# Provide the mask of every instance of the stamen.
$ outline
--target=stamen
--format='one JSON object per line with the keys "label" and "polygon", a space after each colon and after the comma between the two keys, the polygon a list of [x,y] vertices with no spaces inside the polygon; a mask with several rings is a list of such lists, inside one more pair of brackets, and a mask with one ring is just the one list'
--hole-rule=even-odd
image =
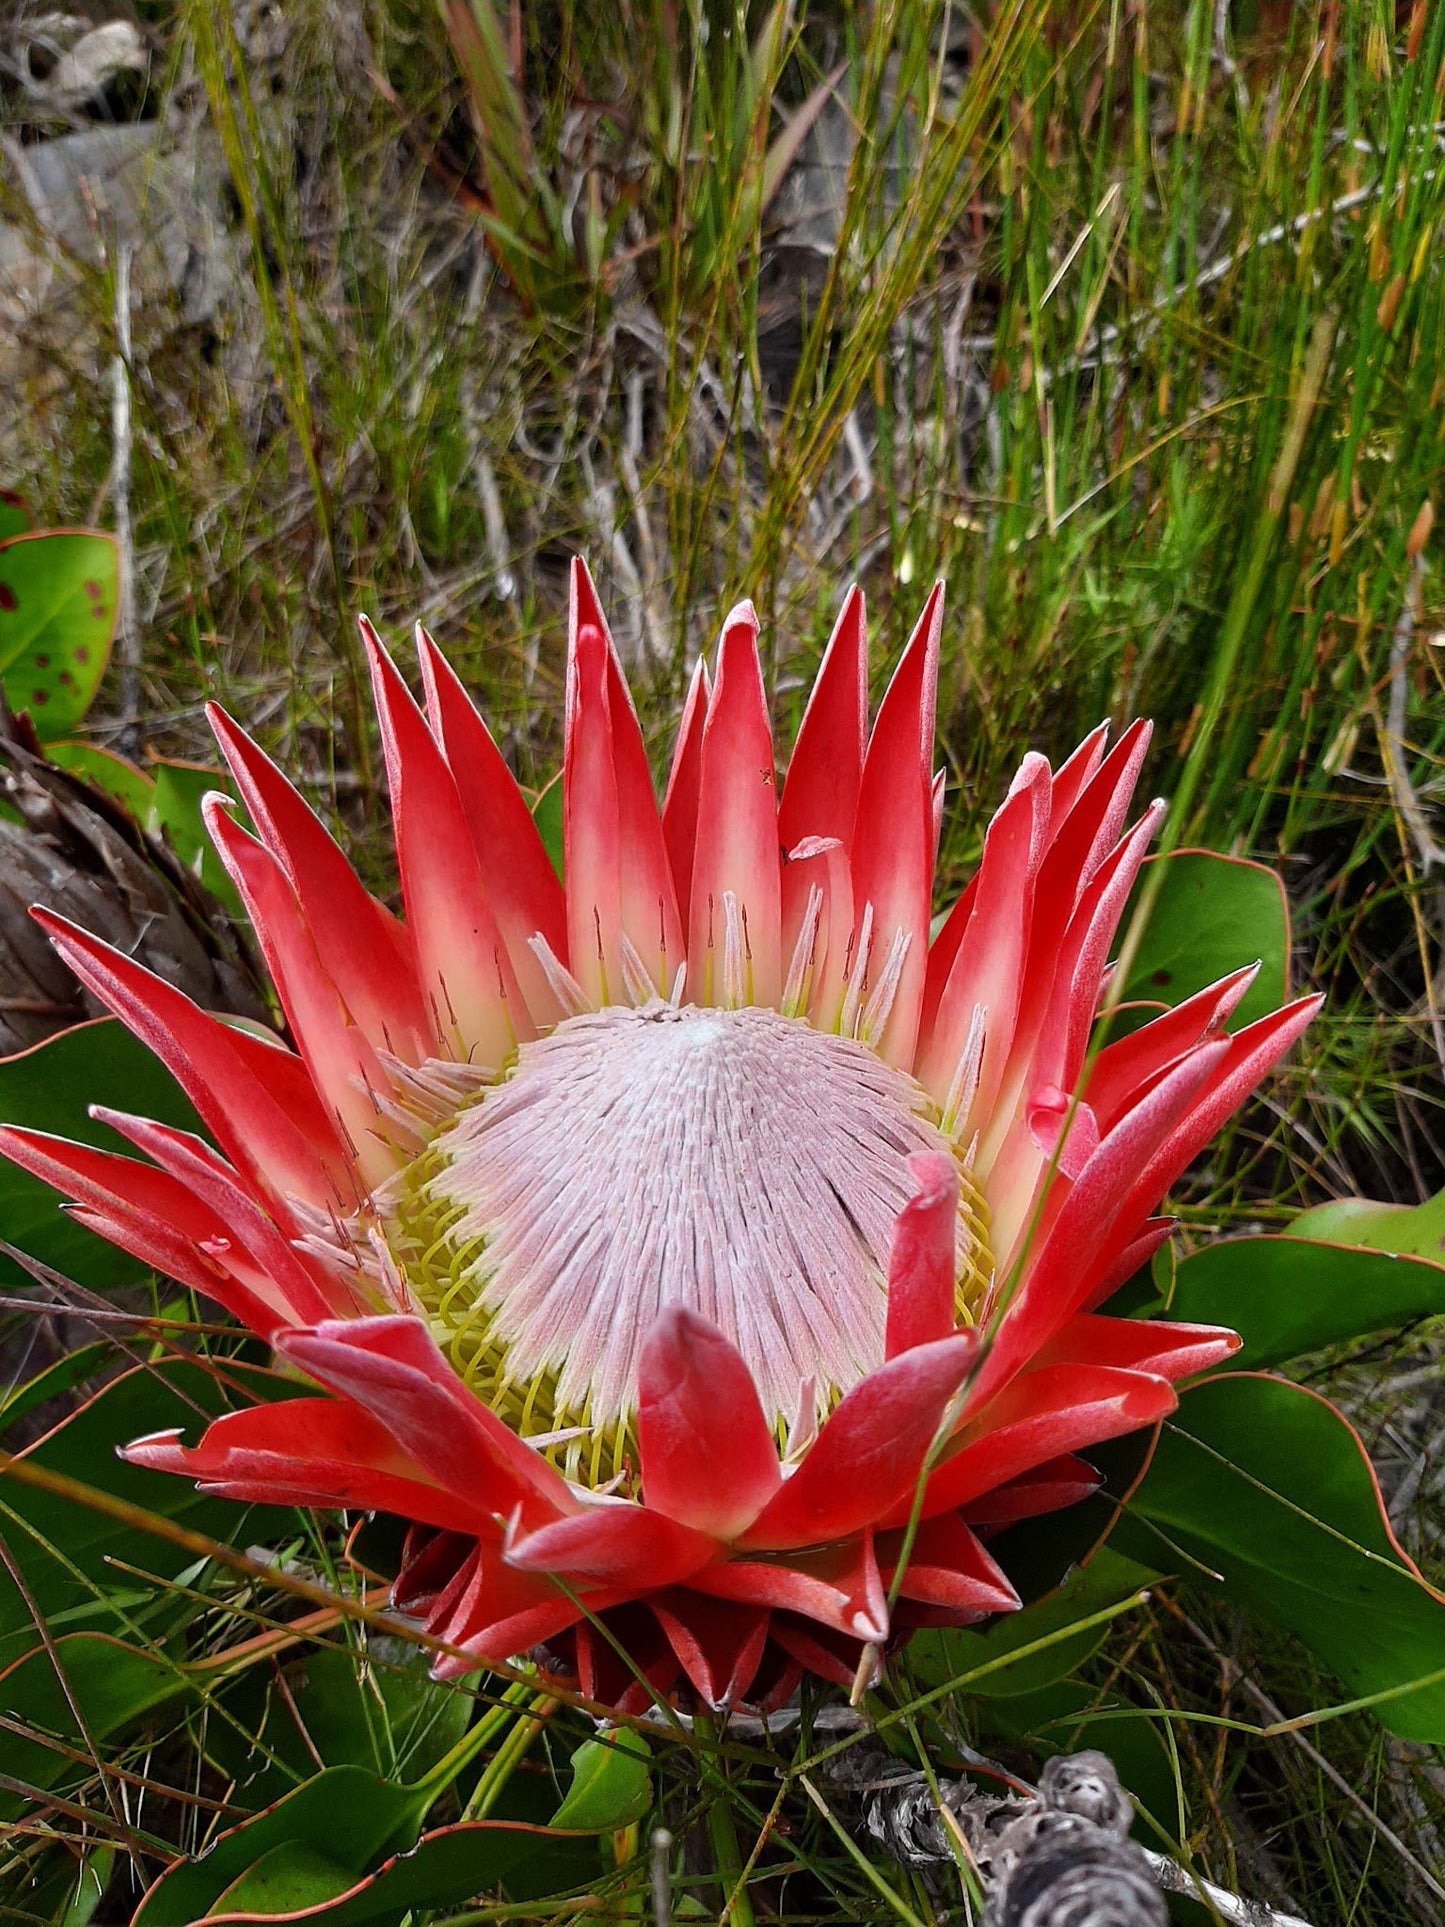
{"label": "stamen", "polygon": [[796,1463],[811,1445],[818,1433],[820,1400],[822,1391],[815,1377],[809,1377],[799,1382],[795,1408],[787,1428],[782,1456],[784,1463]]}
{"label": "stamen", "polygon": [[986,1033],[987,1011],[984,1005],[976,1003],[973,1008],[963,1050],[951,1081],[943,1110],[942,1127],[946,1135],[954,1137],[960,1124],[967,1121],[977,1092]]}
{"label": "stamen", "polygon": [[911,942],[911,933],[899,928],[894,934],[884,969],[863,1011],[858,1034],[863,1041],[874,1045],[884,1032],[895,1000],[902,971]]}
{"label": "stamen", "polygon": [[658,998],[659,988],[650,975],[644,962],[627,935],[623,933],[620,940],[619,951],[624,984],[629,1000],[634,1008],[640,1008]]}
{"label": "stamen", "polygon": [[839,1031],[842,1036],[851,1038],[856,1036],[859,1013],[866,985],[873,935],[874,909],[871,900],[865,905],[858,933],[857,947],[850,961],[846,990],[839,1022]]}
{"label": "stamen", "polygon": [[722,898],[725,922],[722,1007],[735,1010],[744,1006],[748,1000],[745,928],[740,903],[735,891],[726,890]]}
{"label": "stamen", "polygon": [[824,897],[822,889],[816,884],[810,886],[808,899],[784,988],[781,1007],[785,1015],[798,1018],[805,1011],[811,988],[817,939],[820,926]]}
{"label": "stamen", "polygon": [[543,935],[537,932],[528,939],[528,946],[536,957],[565,1016],[575,1016],[587,1012],[591,1007],[583,990],[577,980],[560,961]]}

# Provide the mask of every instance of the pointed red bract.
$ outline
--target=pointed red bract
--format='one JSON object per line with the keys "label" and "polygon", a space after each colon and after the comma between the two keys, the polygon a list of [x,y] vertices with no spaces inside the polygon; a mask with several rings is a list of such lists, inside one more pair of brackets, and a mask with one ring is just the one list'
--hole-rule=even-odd
{"label": "pointed red bract", "polygon": [[875,1556],[871,1531],[866,1531],[819,1550],[797,1550],[787,1563],[759,1563],[741,1557],[707,1567],[691,1576],[693,1588],[711,1597],[794,1612],[864,1643],[885,1641],[889,1625],[885,1591]]}
{"label": "pointed red bract", "polygon": [[[807,838],[834,838],[846,849],[854,834],[866,743],[868,682],[865,611],[862,591],[855,586],[849,590],[834,627],[801,722],[777,808],[777,844],[786,855]],[[809,891],[815,880],[809,869],[785,862],[782,874],[782,956],[786,969],[802,926]]]}
{"label": "pointed red bract", "polygon": [[469,1392],[441,1354],[420,1319],[397,1316],[326,1322],[308,1330],[286,1332],[277,1343],[284,1357],[324,1385],[354,1400],[380,1421],[438,1484],[475,1505],[479,1519],[493,1515],[511,1518],[519,1507],[524,1519],[545,1519],[574,1510],[576,1504],[561,1476]]}
{"label": "pointed red bract", "polygon": [[725,1540],[737,1535],[757,1517],[782,1482],[777,1450],[746,1363],[722,1332],[686,1307],[676,1306],[666,1309],[648,1334],[641,1360],[637,1424],[644,1497],[648,1506],[682,1523]]}
{"label": "pointed red bract", "polygon": [[151,1165],[16,1126],[0,1126],[0,1153],[77,1202],[72,1215],[139,1260],[217,1302],[267,1339],[280,1327],[316,1315],[316,1303],[308,1292],[304,1307],[292,1307],[279,1286],[263,1273],[239,1244],[228,1221],[172,1175]]}
{"label": "pointed red bract", "polygon": [[967,1620],[1016,1609],[1020,1598],[1005,1574],[955,1511],[922,1521],[907,1547],[904,1533],[888,1534],[878,1548],[883,1583],[891,1589],[896,1580],[901,1598],[943,1607]]}
{"label": "pointed red bract", "polygon": [[674,881],[677,902],[684,929],[688,920],[699,808],[702,740],[711,695],[706,662],[700,658],[694,669],[680,721],[675,750],[661,812],[663,836]]}
{"label": "pointed red bract", "polygon": [[693,865],[688,945],[690,1001],[710,1004],[741,1003],[776,1005],[782,992],[781,884],[772,739],[757,647],[758,621],[750,603],[734,608],[724,623],[713,690],[701,742],[697,838]]}
{"label": "pointed red bract", "polygon": [[291,885],[276,859],[238,826],[218,798],[211,797],[202,808],[210,837],[246,904],[276,989],[318,1094],[327,1109],[334,1130],[364,1189],[381,1183],[396,1170],[399,1160],[388,1138],[380,1100],[391,1084],[372,1046],[351,1019],[315,945]]}
{"label": "pointed red bract", "polygon": [[1028,946],[1036,877],[1049,810],[1049,769],[1043,757],[1029,757],[1011,795],[989,825],[968,919],[962,932],[946,980],[941,984],[929,1036],[925,1039],[917,1073],[925,1086],[941,1096],[947,1093],[964,1047],[975,1008],[983,1010],[986,1042],[972,1115],[987,1114],[1011,1047]]}
{"label": "pointed red bract", "polygon": [[1155,1374],[1176,1382],[1223,1363],[1241,1347],[1238,1334],[1220,1328],[1176,1323],[1163,1319],[1140,1320],[1081,1313],[1068,1320],[1037,1356],[1038,1365],[1087,1366],[1102,1365]]}
{"label": "pointed red bract", "polygon": [[[944,1460],[928,1479],[923,1508],[924,1517],[960,1507],[1048,1461],[1148,1425],[1172,1412],[1178,1400],[1172,1384],[1160,1377],[1107,1366],[1043,1366],[1018,1378],[992,1402],[974,1414],[952,1456]],[[906,1523],[906,1508],[898,1506],[887,1523]]]}
{"label": "pointed red bract", "polygon": [[940,1154],[915,1154],[907,1162],[915,1193],[895,1223],[888,1277],[888,1304],[885,1346],[886,1358],[948,1336],[956,1324],[955,1248],[959,1185],[956,1164]]}
{"label": "pointed red bract", "polygon": [[665,993],[685,957],[683,928],[640,727],[590,576],[579,560],[571,570],[564,777],[564,834],[567,887],[569,967],[593,1004],[626,1000],[623,943],[629,943],[658,990]]}
{"label": "pointed red bract", "polygon": [[372,1045],[416,1064],[434,1049],[434,1033],[417,982],[410,938],[393,916],[371,897],[317,816],[276,766],[214,703],[206,709],[209,722],[264,844],[280,863],[305,911],[318,952],[326,958],[339,995]]}
{"label": "pointed red bract", "polygon": [[436,1486],[398,1444],[388,1428],[345,1400],[304,1398],[237,1411],[213,1421],[196,1447],[181,1446],[177,1431],[131,1442],[122,1454],[130,1463],[194,1478],[205,1490],[248,1502],[388,1511],[430,1525],[465,1532],[477,1529],[477,1508]]}
{"label": "pointed red bract", "polygon": [[[902,964],[887,1016],[873,1042],[881,1057],[892,1064],[912,1063],[926,980],[933,862],[932,761],[943,594],[941,583],[933,591],[885,695],[869,741],[861,779],[852,860],[856,948],[852,968],[863,971],[867,987],[876,987],[900,945]],[[864,919],[870,924],[865,945]]]}
{"label": "pointed red bract", "polygon": [[38,909],[33,914],[73,972],[170,1070],[210,1131],[236,1165],[275,1193],[297,1195],[317,1204],[351,1204],[356,1189],[334,1127],[303,1068],[291,1054],[209,1016],[180,991],[93,936],[54,914]]}
{"label": "pointed red bract", "polygon": [[478,855],[453,777],[422,714],[369,623],[362,624],[385,751],[399,869],[421,990],[436,1037],[450,1040],[456,1057],[485,1069],[501,1071],[533,1026],[493,913]]}
{"label": "pointed red bract", "polygon": [[1067,1453],[1036,1466],[964,1505],[961,1516],[972,1526],[988,1530],[1078,1504],[1100,1488],[1102,1476],[1083,1459]]}
{"label": "pointed red bract", "polygon": [[481,1546],[468,1575],[468,1583],[444,1607],[424,1616],[426,1631],[458,1652],[433,1661],[432,1672],[439,1680],[458,1678],[490,1661],[503,1661],[554,1638],[576,1625],[586,1610],[600,1611],[615,1603],[618,1596],[584,1589],[580,1601],[574,1588],[564,1592],[548,1577],[517,1571],[503,1559],[500,1547]]}
{"label": "pointed red bract", "polygon": [[649,1603],[689,1681],[710,1707],[719,1708],[746,1703],[765,1649],[771,1615],[767,1608],[731,1604],[701,1595],[674,1591],[661,1593]]}
{"label": "pointed red bract", "polygon": [[968,1332],[905,1351],[851,1389],[830,1416],[803,1461],[738,1542],[752,1550],[777,1550],[844,1539],[880,1517],[901,1493],[914,1487],[945,1411],[964,1382],[977,1357],[976,1333]]}
{"label": "pointed red bract", "polygon": [[510,1533],[505,1546],[506,1561],[519,1570],[554,1574],[568,1581],[625,1582],[630,1591],[647,1591],[686,1579],[710,1561],[719,1549],[715,1539],[650,1509],[627,1503],[605,1504],[541,1526],[534,1531]]}
{"label": "pointed red bract", "polygon": [[430,725],[453,777],[508,960],[534,1020],[561,1015],[543,967],[531,944],[539,936],[564,965],[568,952],[565,896],[526,802],[484,722],[425,629],[417,625],[417,646]]}

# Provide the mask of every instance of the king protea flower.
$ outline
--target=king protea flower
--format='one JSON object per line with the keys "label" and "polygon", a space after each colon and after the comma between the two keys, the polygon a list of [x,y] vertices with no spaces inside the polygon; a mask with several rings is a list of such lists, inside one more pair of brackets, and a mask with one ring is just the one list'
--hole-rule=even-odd
{"label": "king protea flower", "polygon": [[848,1682],[909,1625],[971,1622],[1019,1603],[984,1541],[996,1527],[1077,1501],[1098,1483],[1081,1451],[1169,1413],[1177,1382],[1230,1354],[1227,1331],[1110,1317],[1097,1308],[1168,1236],[1159,1199],[1306,1023],[1310,999],[1227,1035],[1247,969],[1090,1055],[1111,943],[1161,805],[1123,827],[1149,732],[1135,723],[1110,750],[1102,727],[1059,769],[1030,753],[987,832],[979,871],[929,942],[944,780],[931,771],[941,594],[931,596],[869,732],[863,597],[848,595],[822,663],[780,792],[751,604],[725,620],[713,676],[694,674],[660,811],[637,718],[588,575],[573,569],[565,718],[565,886],[487,729],[426,633],[417,632],[425,711],[364,623],[388,771],[405,922],[369,895],[315,815],[262,752],[219,710],[212,723],[258,836],[211,796],[207,826],[249,909],[295,1048],[214,1015],[85,932],[38,911],[68,966],[162,1059],[191,1099],[215,1144],[139,1116],[103,1113],[144,1162],[11,1127],[0,1136],[8,1156],[66,1192],[84,1224],[243,1319],[309,1387],[298,1398],[223,1415],[191,1446],[170,1432],[130,1444],[126,1456],[242,1500],[386,1510],[413,1523],[394,1600],[448,1647],[442,1673],[535,1651],[594,1699],[625,1706],[678,1690],[713,1705],[776,1702],[804,1671]]}

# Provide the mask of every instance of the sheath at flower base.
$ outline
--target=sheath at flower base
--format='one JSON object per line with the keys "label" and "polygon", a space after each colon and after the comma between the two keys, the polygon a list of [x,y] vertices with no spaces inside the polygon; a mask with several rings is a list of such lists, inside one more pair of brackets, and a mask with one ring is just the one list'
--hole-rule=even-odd
{"label": "sheath at flower base", "polygon": [[1030,753],[987,832],[979,871],[929,942],[943,782],[932,770],[941,592],[933,593],[869,730],[862,596],[845,599],[779,793],[752,606],[728,615],[712,670],[694,674],[659,811],[639,725],[589,577],[572,576],[565,729],[565,890],[489,733],[427,635],[417,632],[424,710],[364,624],[385,748],[405,921],[371,898],[298,793],[224,713],[213,724],[258,836],[209,798],[208,827],[250,910],[296,1050],[215,1018],[95,939],[39,912],[74,972],[171,1068],[215,1141],[108,1112],[139,1160],[7,1128],[2,1148],[69,1195],[82,1222],[246,1321],[306,1384],[296,1399],[222,1416],[191,1446],[171,1432],[132,1443],[126,1456],[238,1499],[390,1511],[413,1523],[394,1601],[445,1645],[440,1674],[532,1652],[595,1700],[630,1708],[667,1693],[712,1705],[777,1703],[804,1671],[846,1683],[910,1626],[967,1623],[1019,1603],[985,1543],[993,1528],[1075,1502],[1097,1484],[1083,1452],[1170,1412],[1177,1382],[1230,1354],[1231,1333],[1104,1316],[1097,1308],[1169,1233],[1152,1213],[1171,1184],[1305,1026],[1310,999],[1227,1034],[1252,973],[1240,971],[1087,1059],[1111,944],[1160,807],[1124,827],[1148,730],[1096,731],[1059,770]]}

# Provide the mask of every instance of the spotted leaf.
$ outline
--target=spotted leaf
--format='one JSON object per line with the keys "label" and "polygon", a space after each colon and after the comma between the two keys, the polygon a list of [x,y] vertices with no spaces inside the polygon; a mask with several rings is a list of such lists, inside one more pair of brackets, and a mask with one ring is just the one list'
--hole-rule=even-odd
{"label": "spotted leaf", "polygon": [[19,535],[0,543],[0,675],[8,702],[15,711],[28,711],[42,740],[62,736],[77,724],[93,700],[108,661],[118,607],[119,555],[113,537],[90,530],[52,530]]}
{"label": "spotted leaf", "polygon": [[29,531],[33,526],[32,519],[21,494],[7,488],[0,488],[0,542],[6,541],[15,536]]}

